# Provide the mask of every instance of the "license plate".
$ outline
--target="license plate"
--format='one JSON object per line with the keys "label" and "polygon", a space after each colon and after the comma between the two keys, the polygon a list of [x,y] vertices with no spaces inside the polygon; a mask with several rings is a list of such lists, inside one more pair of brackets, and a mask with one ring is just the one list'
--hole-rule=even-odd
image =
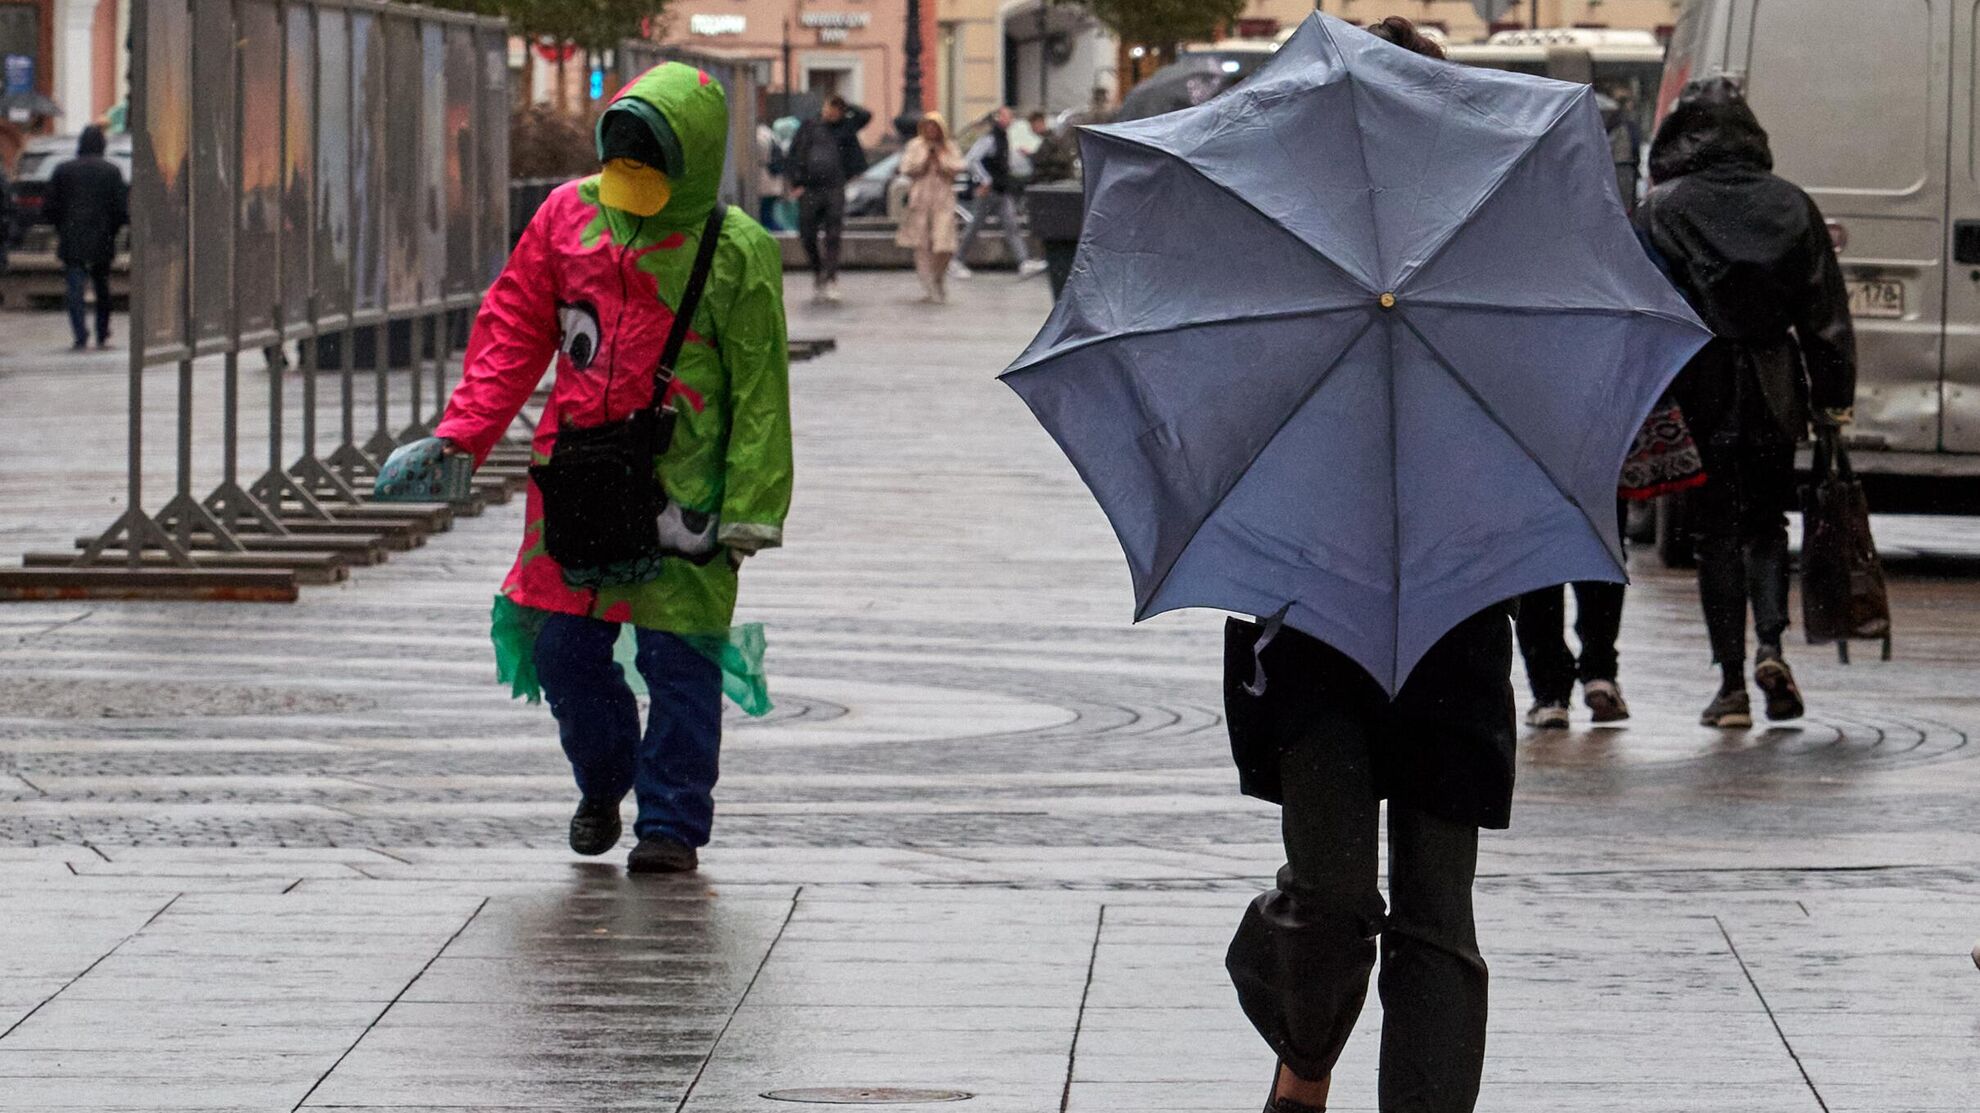
{"label": "license plate", "polygon": [[1881,279],[1851,279],[1847,283],[1849,305],[1852,316],[1859,318],[1897,319],[1905,316],[1905,288],[1902,281]]}

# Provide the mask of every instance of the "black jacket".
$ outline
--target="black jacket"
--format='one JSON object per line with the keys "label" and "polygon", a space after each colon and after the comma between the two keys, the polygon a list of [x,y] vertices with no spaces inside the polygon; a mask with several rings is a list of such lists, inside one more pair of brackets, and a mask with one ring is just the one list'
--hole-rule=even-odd
{"label": "black jacket", "polygon": [[[1280,803],[1280,755],[1305,747],[1344,744],[1343,731],[1359,732],[1371,749],[1378,795],[1459,823],[1501,830],[1509,825],[1515,770],[1516,732],[1514,698],[1510,680],[1512,660],[1511,603],[1492,606],[1464,621],[1438,641],[1422,659],[1393,701],[1362,667],[1332,647],[1291,627],[1282,627],[1261,654],[1254,651],[1263,627],[1239,619],[1226,622],[1225,714],[1243,793]],[[1253,696],[1248,688],[1262,666],[1266,681],[1262,695]]]}
{"label": "black jacket", "polygon": [[115,257],[117,233],[128,220],[126,183],[117,167],[101,156],[81,156],[57,166],[50,179],[44,210],[45,218],[58,229],[58,255],[63,265],[75,267],[107,266]]}
{"label": "black jacket", "polygon": [[[794,137],[784,160],[790,182],[795,186],[807,189],[839,188],[868,168],[868,161],[858,135],[874,118],[869,110],[857,105],[848,105],[841,120],[834,125],[818,117],[805,122]],[[820,168],[820,164],[838,169],[836,175]],[[827,151],[837,155],[835,160],[827,156]]]}
{"label": "black jacket", "polygon": [[1855,348],[1844,283],[1822,215],[1807,193],[1773,174],[1767,135],[1735,86],[1721,79],[1691,85],[1659,129],[1650,151],[1654,186],[1635,215],[1637,227],[1673,281],[1716,336],[1683,371],[1673,391],[1701,446],[1723,445],[1748,439],[1792,443],[1805,438],[1813,408],[1836,411],[1853,405],[1856,373]]}

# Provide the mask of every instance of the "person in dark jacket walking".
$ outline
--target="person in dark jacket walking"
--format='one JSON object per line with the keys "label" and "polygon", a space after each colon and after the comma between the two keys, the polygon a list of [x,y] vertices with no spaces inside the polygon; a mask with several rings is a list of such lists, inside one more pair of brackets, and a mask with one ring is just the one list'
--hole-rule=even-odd
{"label": "person in dark jacket walking", "polygon": [[1688,515],[1696,549],[1701,600],[1715,661],[1723,672],[1720,690],[1700,717],[1704,725],[1736,729],[1753,724],[1745,670],[1747,612],[1750,605],[1757,641],[1753,674],[1771,721],[1799,717],[1805,705],[1780,644],[1788,622],[1788,539],[1785,513],[1795,500],[1794,454],[1813,422],[1834,427],[1851,421],[1856,379],[1855,346],[1844,283],[1823,216],[1806,192],[1773,174],[1768,137],[1735,82],[1717,78],[1689,85],[1653,140],[1649,165],[1654,186],[1635,215],[1640,233],[1715,337],[1682,372],[1672,392],[1699,445],[1707,482],[1689,496]]}
{"label": "person in dark jacket walking", "polygon": [[1013,169],[1009,128],[1016,117],[1009,107],[1001,107],[993,116],[990,130],[973,145],[967,157],[975,194],[971,215],[951,268],[951,276],[967,279],[973,275],[966,262],[969,252],[993,213],[998,217],[1010,253],[1017,266],[1020,279],[1044,272],[1044,263],[1030,260],[1016,205],[1024,184]]}
{"label": "person in dark jacket walking", "polygon": [[[1512,600],[1466,618],[1428,650],[1392,701],[1373,677],[1341,651],[1274,620],[1262,625],[1234,620],[1227,626],[1225,668],[1226,717],[1244,792],[1281,803],[1286,860],[1275,886],[1250,904],[1227,953],[1227,967],[1246,1015],[1280,1058],[1266,1113],[1316,1113],[1326,1108],[1332,1073],[1361,1011],[1378,955],[1383,1013],[1378,1102],[1384,1113],[1466,1113],[1477,1104],[1485,1052],[1488,970],[1478,948],[1472,900],[1480,828],[1508,827],[1514,778],[1515,708],[1511,684]],[[1443,51],[1401,17],[1389,17],[1368,29],[1391,43],[1439,59]],[[1382,802],[1388,801],[1388,903],[1378,886]]]}
{"label": "person in dark jacket walking", "polygon": [[845,186],[868,166],[858,133],[873,120],[870,111],[835,95],[826,100],[818,117],[803,124],[792,140],[784,161],[799,210],[799,236],[814,277],[814,301],[838,302],[841,298],[837,282],[846,209]]}
{"label": "person in dark jacket walking", "polygon": [[102,129],[91,125],[79,137],[77,157],[56,168],[49,183],[44,210],[46,219],[58,229],[58,256],[65,269],[67,304],[76,350],[86,349],[89,338],[86,317],[85,286],[93,287],[95,302],[95,339],[99,349],[109,343],[111,310],[110,269],[115,257],[117,234],[128,220],[127,187],[121,172],[104,157],[107,145]]}

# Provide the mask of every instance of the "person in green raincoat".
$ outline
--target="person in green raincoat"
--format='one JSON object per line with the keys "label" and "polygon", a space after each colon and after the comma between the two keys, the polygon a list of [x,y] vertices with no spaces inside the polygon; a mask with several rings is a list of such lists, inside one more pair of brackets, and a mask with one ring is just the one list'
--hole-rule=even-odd
{"label": "person in green raincoat", "polygon": [[[495,603],[494,634],[500,674],[518,695],[546,694],[582,797],[569,827],[572,850],[592,856],[612,850],[621,837],[620,804],[629,791],[637,796],[633,873],[695,870],[712,825],[724,689],[752,714],[764,712],[760,627],[731,628],[742,559],[779,544],[794,482],[781,261],[774,239],[740,210],[727,208],[709,277],[666,397],[678,414],[673,440],[656,464],[671,505],[661,531],[697,559],[665,559],[659,577],[630,587],[574,587],[544,548],[542,493],[530,485],[521,551]],[[651,402],[658,363],[722,180],[729,121],[723,86],[692,66],[668,62],[644,73],[621,90],[600,118],[596,138],[602,173],[558,187],[537,212],[479,310],[464,361],[464,376],[435,435],[480,463],[511,424],[553,361],[558,375],[533,440],[533,460],[543,464],[555,454],[558,431],[621,421]],[[633,689],[614,654],[628,626],[634,667],[651,696],[651,715],[642,730]]]}

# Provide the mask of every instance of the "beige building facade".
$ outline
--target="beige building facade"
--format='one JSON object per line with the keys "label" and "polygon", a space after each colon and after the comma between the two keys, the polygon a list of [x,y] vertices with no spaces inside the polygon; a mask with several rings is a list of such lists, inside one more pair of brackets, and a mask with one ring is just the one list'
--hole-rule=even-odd
{"label": "beige building facade", "polygon": [[[767,89],[785,89],[784,59],[788,42],[791,88],[827,95],[838,94],[873,111],[876,120],[861,137],[870,146],[878,145],[893,134],[893,119],[901,112],[905,76],[906,0],[672,0],[655,35],[663,42],[757,62]],[[924,104],[935,103],[934,34],[937,0],[923,0]]]}
{"label": "beige building facade", "polygon": [[953,119],[967,123],[1007,103],[1021,112],[1039,108],[1053,113],[1090,107],[1097,99],[1110,104],[1119,99],[1118,44],[1110,32],[1077,7],[1039,0],[934,0],[938,11],[935,80],[928,101]]}

